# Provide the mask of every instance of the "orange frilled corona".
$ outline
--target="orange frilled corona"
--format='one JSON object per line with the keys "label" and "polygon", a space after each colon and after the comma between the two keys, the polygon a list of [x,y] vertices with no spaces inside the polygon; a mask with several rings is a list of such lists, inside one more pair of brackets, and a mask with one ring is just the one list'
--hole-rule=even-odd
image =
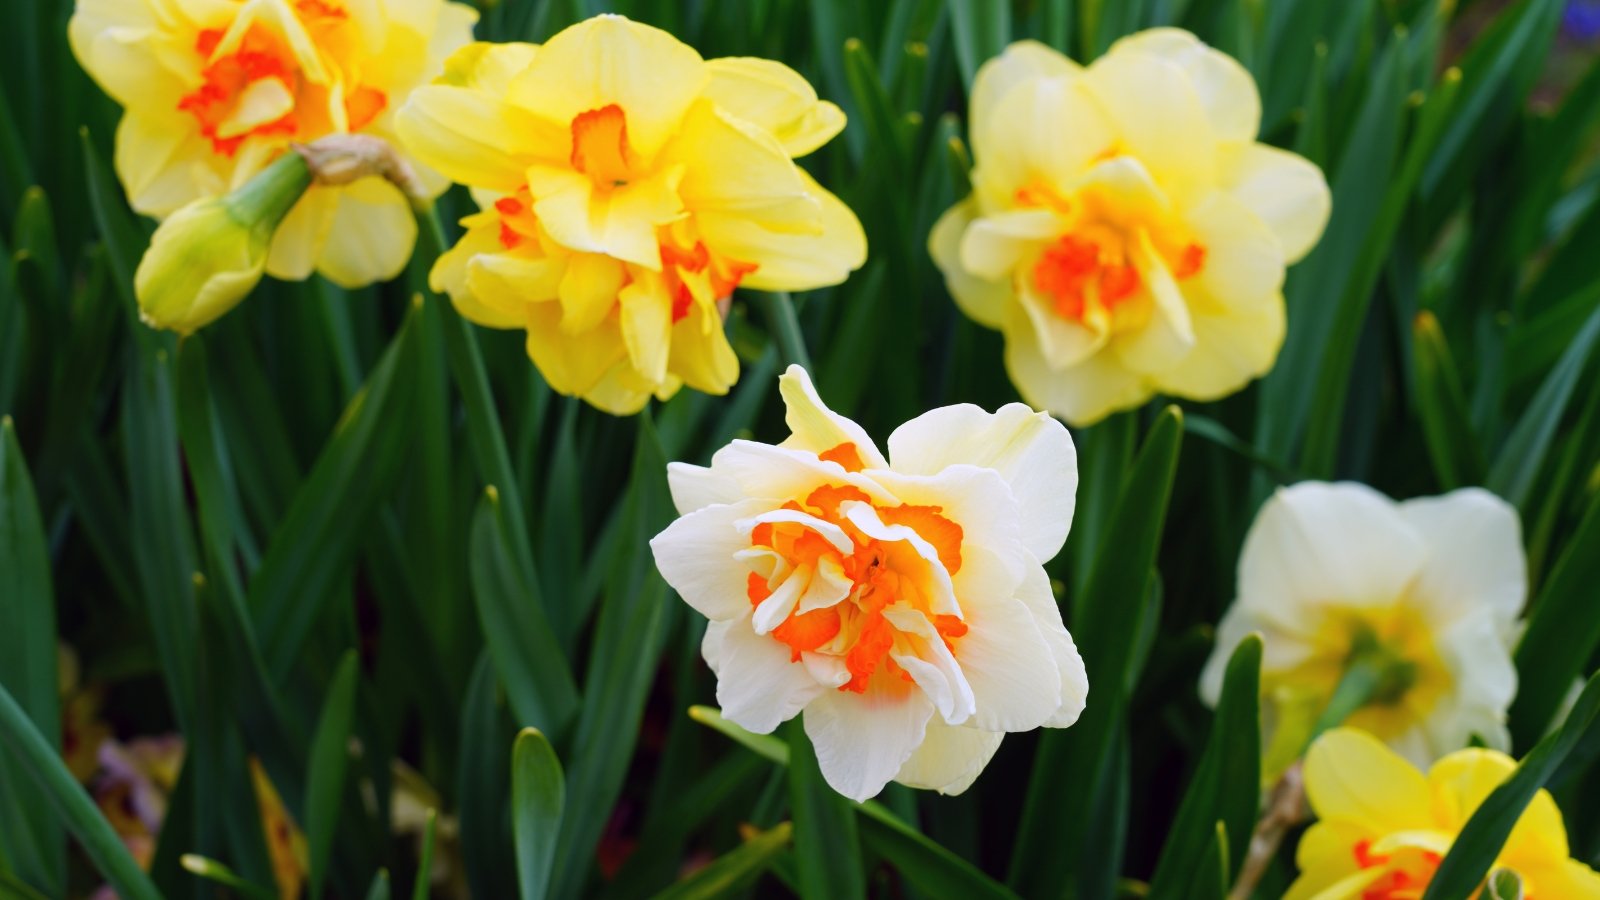
{"label": "orange frilled corona", "polygon": [[[78,0],[68,31],[72,47],[83,68],[125,109],[116,137],[115,166],[133,209],[162,220],[193,202],[237,189],[288,151],[291,142],[308,143],[331,135],[358,134],[393,140],[393,116],[412,90],[438,74],[448,54],[469,41],[476,13],[465,4],[431,0]],[[343,286],[355,287],[396,276],[410,258],[417,230],[410,202],[398,187],[374,175],[343,185],[314,185],[300,198],[274,235],[264,271],[280,279],[300,280],[316,271]],[[425,167],[417,167],[418,186],[433,197],[449,183]]]}
{"label": "orange frilled corona", "polygon": [[1042,563],[1059,551],[1070,525],[1077,475],[1072,441],[1059,422],[1016,403],[991,414],[969,405],[933,410],[895,430],[885,456],[859,426],[824,407],[804,370],[793,366],[780,380],[791,436],[777,447],[740,440],[716,453],[709,468],[673,463],[668,476],[681,517],[651,542],[658,568],[685,601],[710,619],[702,651],[718,676],[718,698],[725,718],[763,734],[801,711],[823,774],[836,791],[859,800],[875,795],[889,781],[958,794],[977,777],[1007,732],[1071,725],[1083,708],[1088,688],[1081,658],[1065,628]]}

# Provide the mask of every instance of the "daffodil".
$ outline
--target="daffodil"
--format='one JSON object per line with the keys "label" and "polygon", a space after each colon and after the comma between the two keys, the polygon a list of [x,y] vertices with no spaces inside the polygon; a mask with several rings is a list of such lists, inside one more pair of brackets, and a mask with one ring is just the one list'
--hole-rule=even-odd
{"label": "daffodil", "polygon": [[[237,188],[289,150],[290,142],[304,143],[333,134],[358,133],[391,139],[394,115],[413,88],[436,76],[446,56],[469,41],[476,13],[465,4],[429,0],[77,0],[68,35],[79,64],[125,109],[116,138],[115,167],[134,210],[161,219],[203,197],[220,195]],[[264,270],[275,277],[299,281],[314,271],[351,288],[397,275],[410,257],[417,229],[408,198],[390,181],[369,176],[346,185],[314,185],[294,207],[272,241]],[[435,173],[418,171],[425,193],[436,196],[449,183]]]}
{"label": "daffodil", "polygon": [[[1454,751],[1434,764],[1426,775],[1363,731],[1341,728],[1326,733],[1313,744],[1307,756],[1304,773],[1307,795],[1318,822],[1303,835],[1296,853],[1300,874],[1285,896],[1287,900],[1359,898],[1366,900],[1397,900],[1420,897],[1466,822],[1489,794],[1513,773],[1516,763],[1501,752],[1479,748]],[[1494,868],[1510,870],[1520,878],[1524,897],[1593,900],[1600,897],[1600,874],[1570,856],[1561,812],[1548,792],[1540,789],[1519,819],[1494,862]]]}
{"label": "daffodil", "polygon": [[417,158],[474,189],[483,210],[461,221],[467,232],[432,271],[432,286],[448,293],[463,315],[487,327],[526,329],[528,353],[553,388],[616,414],[636,412],[653,396],[667,398],[682,385],[720,395],[738,378],[738,362],[724,334],[722,309],[735,286],[784,292],[840,283],[865,260],[865,237],[853,213],[793,162],[842,130],[845,116],[791,69],[766,59],[706,59],[665,32],[609,14],[571,26],[542,46],[473,44],[454,55],[436,84],[415,92],[400,116],[399,131]]}
{"label": "daffodil", "polygon": [[1015,403],[991,414],[969,404],[936,409],[905,423],[889,437],[886,457],[859,425],[824,407],[804,369],[793,366],[779,379],[791,435],[778,446],[739,440],[715,453],[709,468],[673,462],[667,474],[680,517],[651,542],[658,569],[687,603],[710,619],[701,650],[718,677],[717,697],[725,717],[753,732],[766,733],[801,712],[825,779],[839,793],[862,801],[892,781],[953,794],[965,790],[990,760],[1006,732],[1072,725],[1084,706],[1088,688],[1083,663],[1065,626],[1041,563],[1059,552],[1070,527],[1077,480],[1075,449],[1065,429],[1051,417]]}
{"label": "daffodil", "polygon": [[1348,700],[1352,669],[1367,680],[1345,722],[1375,735],[1417,765],[1425,765],[1479,737],[1491,747],[1507,749],[1506,712],[1517,686],[1509,649],[1526,594],[1526,567],[1516,510],[1487,491],[1473,488],[1397,503],[1362,484],[1305,482],[1278,491],[1262,508],[1246,538],[1238,568],[1237,599],[1219,624],[1217,646],[1202,676],[1202,695],[1215,703],[1229,652],[1252,630],[1264,634],[1262,685],[1269,723],[1285,733],[1294,756],[1309,737],[1309,728],[1346,684],[1341,701]]}
{"label": "daffodil", "polygon": [[1004,332],[1006,368],[1025,401],[1084,426],[1159,392],[1203,401],[1227,396],[1270,369],[1284,337],[1285,313],[1281,290],[1285,269],[1314,246],[1330,212],[1330,194],[1320,170],[1293,154],[1256,142],[1261,107],[1253,79],[1241,65],[1180,29],[1161,28],[1126,37],[1086,69],[1038,42],[1021,41],[981,67],[970,94],[973,193],[944,214],[930,234],[930,250],[960,308],[976,322]]}

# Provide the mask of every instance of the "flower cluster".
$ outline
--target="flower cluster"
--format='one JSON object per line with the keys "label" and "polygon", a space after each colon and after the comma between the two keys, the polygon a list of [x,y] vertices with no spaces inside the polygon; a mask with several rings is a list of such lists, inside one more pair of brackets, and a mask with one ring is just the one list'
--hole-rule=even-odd
{"label": "flower cluster", "polygon": [[746,58],[709,60],[665,32],[615,16],[600,16],[564,30],[542,46],[473,44],[454,55],[436,83],[415,92],[400,115],[400,132],[420,159],[473,189],[484,209],[463,221],[467,234],[435,265],[430,282],[471,319],[489,327],[526,329],[528,353],[552,388],[619,415],[638,411],[653,396],[666,399],[683,385],[720,395],[738,378],[738,363],[723,330],[723,309],[736,286],[777,291],[812,289],[841,282],[866,259],[865,237],[853,213],[792,161],[820,147],[844,127],[844,115],[792,70],[777,62]]}

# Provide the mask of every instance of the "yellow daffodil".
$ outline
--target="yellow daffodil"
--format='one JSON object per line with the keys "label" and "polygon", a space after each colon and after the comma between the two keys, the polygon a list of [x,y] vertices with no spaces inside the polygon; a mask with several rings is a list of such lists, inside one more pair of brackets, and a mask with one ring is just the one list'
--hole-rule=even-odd
{"label": "yellow daffodil", "polygon": [[[1303,835],[1296,853],[1300,874],[1284,896],[1288,900],[1410,900],[1421,896],[1462,828],[1484,799],[1513,773],[1516,762],[1498,751],[1471,748],[1450,753],[1433,765],[1426,776],[1373,737],[1359,730],[1340,728],[1324,734],[1308,751],[1304,772],[1307,795],[1318,822]],[[1600,900],[1600,875],[1569,855],[1567,836],[1559,809],[1548,792],[1541,789],[1520,817],[1494,863],[1494,868],[1511,870],[1521,879],[1524,896],[1537,900]]]}
{"label": "yellow daffodil", "polygon": [[1419,767],[1480,737],[1492,747],[1507,748],[1506,711],[1517,687],[1510,653],[1513,631],[1526,597],[1526,566],[1516,511],[1494,495],[1477,488],[1397,503],[1362,484],[1305,482],[1279,491],[1262,508],[1246,538],[1238,569],[1237,599],[1219,624],[1217,646],[1202,676],[1202,695],[1215,703],[1229,654],[1245,635],[1256,630],[1264,635],[1262,686],[1269,722],[1284,732],[1295,756],[1309,735],[1306,729],[1327,707],[1352,667],[1361,666],[1371,678],[1361,703],[1344,721],[1377,736]]}
{"label": "yellow daffodil", "polygon": [[1013,403],[992,414],[967,404],[933,410],[902,425],[889,437],[887,458],[858,425],[824,407],[804,369],[793,366],[779,379],[791,436],[778,446],[739,440],[717,452],[708,468],[673,462],[668,477],[680,517],[651,542],[658,569],[684,600],[710,619],[702,651],[718,678],[717,697],[726,719],[761,734],[801,712],[825,779],[837,792],[861,801],[878,793],[890,780],[952,794],[965,790],[988,763],[1006,732],[1071,725],[1083,709],[1088,689],[1083,663],[1062,620],[1041,562],[1057,554],[1070,528],[1077,480],[1075,450],[1066,429],[1048,416]]}
{"label": "yellow daffodil", "polygon": [[1318,239],[1330,211],[1330,194],[1320,170],[1296,155],[1255,142],[1261,109],[1254,81],[1241,65],[1181,30],[1162,28],[1126,37],[1086,69],[1036,41],[1019,42],[981,68],[971,90],[972,194],[945,213],[930,235],[930,250],[960,308],[977,322],[1005,333],[1007,372],[1025,400],[1084,426],[1160,392],[1204,401],[1224,397],[1270,369],[1284,337],[1282,287],[1285,267],[1305,255]]}
{"label": "yellow daffodil", "polygon": [[528,353],[553,388],[619,415],[637,411],[653,396],[666,398],[683,385],[720,395],[738,378],[738,362],[724,335],[721,307],[736,286],[766,290],[803,290],[839,283],[864,262],[865,239],[855,215],[793,162],[842,130],[844,115],[793,71],[777,62],[745,58],[703,60],[696,51],[657,29],[608,14],[569,27],[542,46],[473,44],[454,55],[437,84],[416,91],[399,117],[399,131],[416,157],[475,190],[483,211],[462,220],[467,234],[432,270],[432,285],[449,294],[464,316],[488,327],[526,329]]}
{"label": "yellow daffodil", "polygon": [[[411,90],[436,75],[447,55],[470,40],[476,13],[466,5],[435,0],[78,0],[68,31],[72,48],[82,66],[124,109],[116,140],[115,166],[134,210],[163,219],[198,199],[236,189],[288,150],[289,144],[348,132],[392,138],[393,117]],[[315,271],[350,288],[397,275],[409,259],[417,228],[409,202],[400,190],[383,178],[367,177],[346,185],[314,185],[294,207],[272,241],[264,269],[275,277],[299,281]],[[418,172],[429,197],[441,192],[448,183],[434,172]]]}

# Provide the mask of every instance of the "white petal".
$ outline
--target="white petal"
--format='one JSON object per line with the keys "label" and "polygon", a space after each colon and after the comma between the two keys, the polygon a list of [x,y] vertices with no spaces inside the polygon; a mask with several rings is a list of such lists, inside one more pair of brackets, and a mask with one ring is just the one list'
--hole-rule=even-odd
{"label": "white petal", "polygon": [[1062,708],[1062,679],[1059,667],[1028,606],[1016,597],[965,598],[963,613],[969,632],[955,640],[954,654],[974,692],[978,708],[969,725],[988,731],[1025,731],[1041,726]]}
{"label": "white petal", "polygon": [[976,214],[976,205],[970,197],[952,206],[938,219],[930,233],[928,247],[931,257],[943,275],[948,290],[960,309],[976,322],[990,328],[999,328],[1004,318],[1004,311],[1013,295],[1010,279],[992,280],[980,278],[967,271],[960,259],[960,247],[967,229]]}
{"label": "white petal", "polygon": [[1066,727],[1075,723],[1086,705],[1089,686],[1084,662],[1062,620],[1060,610],[1050,586],[1049,579],[1042,566],[1033,565],[1023,583],[1017,597],[1028,609],[1053,656],[1060,676],[1061,702],[1054,714],[1044,722],[1044,727]]}
{"label": "white petal", "polygon": [[1439,623],[1486,610],[1496,622],[1509,626],[1523,610],[1527,594],[1527,572],[1517,511],[1502,499],[1480,488],[1466,488],[1441,496],[1409,500],[1399,505],[1400,515],[1414,527],[1428,548],[1428,555],[1415,588],[1415,598],[1431,607]]}
{"label": "white petal", "polygon": [[770,498],[780,503],[807,496],[815,488],[825,485],[850,485],[863,491],[877,503],[893,504],[899,501],[869,478],[845,471],[838,463],[819,460],[814,452],[769,445],[745,440],[736,440],[713,455],[711,469],[719,475],[731,478],[743,496]]}
{"label": "white petal", "polygon": [[741,532],[735,524],[770,507],[770,502],[748,499],[737,504],[710,506],[677,519],[650,541],[657,566],[664,579],[689,605],[712,620],[736,619],[748,613],[749,604],[747,592],[748,568],[737,561],[733,555],[749,547],[748,531]]}
{"label": "white petal", "polygon": [[847,597],[853,587],[853,581],[845,574],[842,564],[837,560],[827,557],[821,557],[812,575],[810,585],[799,601],[796,611],[802,614],[818,609],[834,606]]}
{"label": "white petal", "polygon": [[850,537],[838,526],[801,511],[781,508],[762,511],[758,514],[735,522],[734,526],[742,535],[749,536],[758,525],[786,523],[800,525],[813,531],[826,540],[842,553],[846,554],[853,553],[854,545]]}
{"label": "white petal", "polygon": [[936,790],[945,795],[958,795],[966,790],[987,765],[1002,741],[1003,733],[949,725],[933,718],[928,724],[923,743],[895,776],[894,780],[913,788]]}
{"label": "white petal", "polygon": [[935,708],[922,692],[910,688],[895,695],[874,685],[864,694],[834,690],[824,691],[806,707],[804,718],[805,731],[813,743],[823,777],[835,791],[859,802],[875,796],[894,777],[924,739],[925,730]]}
{"label": "white petal", "polygon": [[684,515],[713,504],[734,504],[746,498],[734,480],[709,468],[680,462],[670,462],[667,471],[669,488],[679,514]]}
{"label": "white petal", "polygon": [[754,609],[751,624],[755,635],[764,636],[783,623],[794,609],[801,595],[809,585],[809,570],[796,569],[792,571],[773,588],[771,594]]}
{"label": "white petal", "polygon": [[1047,414],[1013,402],[991,414],[974,405],[964,404],[934,409],[903,424],[892,433],[887,443],[893,471],[913,475],[933,475],[952,465],[967,464],[995,470],[1005,480],[1018,507],[1016,517],[1023,544],[1041,561],[1053,558],[1066,539],[1073,517],[1079,476],[1075,447],[1067,429]]}
{"label": "white petal", "polygon": [[722,621],[712,620],[707,623],[701,642],[702,656],[714,675],[720,675],[721,647],[725,631],[739,623],[732,621]]}
{"label": "white petal", "polygon": [[924,614],[905,603],[898,603],[883,609],[883,616],[900,632],[891,658],[905,669],[934,702],[936,710],[946,723],[956,725],[965,722],[974,713],[975,697],[969,684],[942,637]]}
{"label": "white petal", "polygon": [[747,619],[734,623],[724,631],[720,649],[717,698],[724,717],[755,733],[764,734],[772,732],[779,724],[791,718],[815,698],[826,693],[838,693],[826,689],[812,677],[806,664],[791,661],[791,649],[773,638],[755,635]]}
{"label": "white petal", "polygon": [[[940,514],[962,528],[963,565],[951,578],[958,595],[976,588],[995,595],[1009,595],[1021,581],[1026,567],[1037,559],[1029,550],[1029,535],[1024,534],[1020,505],[1002,475],[993,469],[967,464],[954,464],[930,475],[912,475],[889,471],[871,472],[871,477],[906,504],[938,507]],[[974,582],[967,580],[966,550],[975,547],[985,547],[1004,565],[1000,581]]]}
{"label": "white petal", "polygon": [[1426,561],[1427,545],[1390,499],[1367,486],[1354,483],[1304,482],[1280,490],[1264,504],[1246,537],[1239,565],[1239,601],[1257,610],[1273,610],[1291,617],[1295,606],[1385,602],[1400,597]]}
{"label": "white petal", "polygon": [[[1486,739],[1502,740],[1505,733],[1506,714],[1517,689],[1517,675],[1503,630],[1489,613],[1482,611],[1454,622],[1436,637],[1435,648],[1453,678],[1452,695],[1447,702],[1440,702],[1425,723],[1436,755],[1442,755],[1465,746],[1475,732]],[[1502,743],[1496,749],[1506,749]]]}
{"label": "white petal", "polygon": [[791,364],[779,380],[780,393],[786,405],[786,423],[793,434],[779,446],[800,449],[820,454],[846,443],[854,444],[861,460],[867,468],[885,468],[887,464],[871,439],[857,423],[835,413],[822,402],[806,370]]}

